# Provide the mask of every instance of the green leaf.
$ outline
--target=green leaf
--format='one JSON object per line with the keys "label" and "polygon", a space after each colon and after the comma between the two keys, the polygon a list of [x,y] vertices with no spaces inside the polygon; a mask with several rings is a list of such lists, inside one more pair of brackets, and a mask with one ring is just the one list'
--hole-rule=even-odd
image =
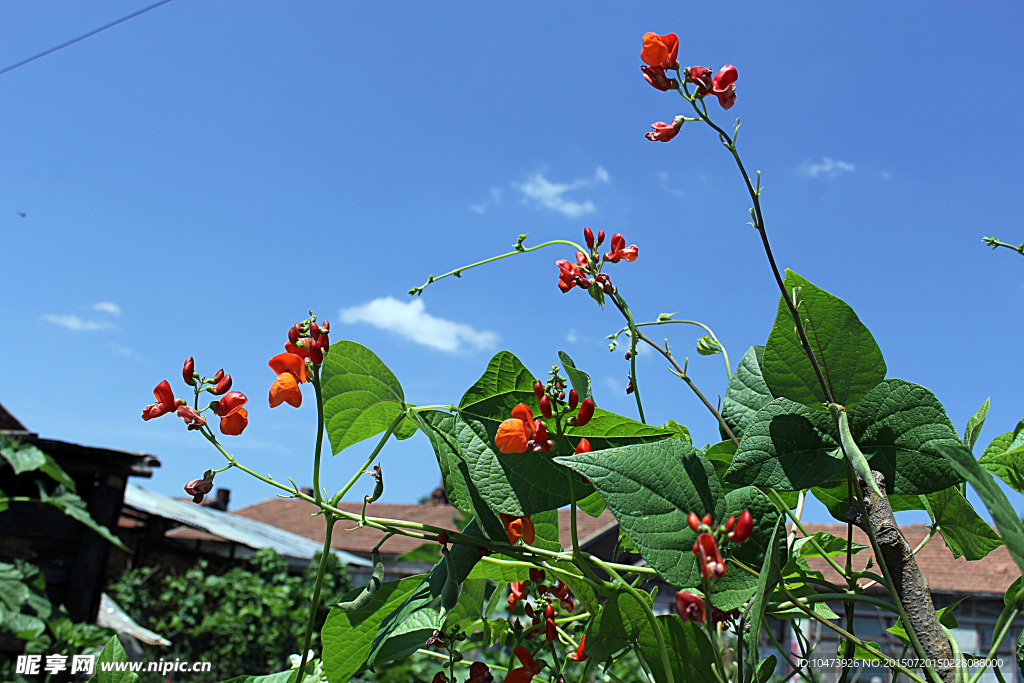
{"label": "green leaf", "polygon": [[[769,655],[757,665],[756,674],[757,683],[768,683],[774,673],[777,663],[777,658],[773,655]],[[756,650],[755,652],[755,660],[756,658]]]}
{"label": "green leaf", "polygon": [[[662,615],[655,619],[662,633],[674,679],[678,683],[697,681],[712,683],[717,680],[711,668],[711,664],[714,660],[714,651],[704,631],[695,623],[685,622],[677,615]],[[656,681],[663,681],[667,679],[654,631],[646,619],[637,639],[640,649]],[[590,638],[587,642],[587,652],[590,648]]]}
{"label": "green leaf", "polygon": [[1016,648],[1016,663],[1017,661],[1019,671],[1024,671],[1024,630],[1023,630],[1018,638]]}
{"label": "green leaf", "polygon": [[114,670],[104,671],[103,664],[120,663],[125,663],[129,661],[126,653],[117,636],[113,635],[103,648],[95,664],[95,674],[89,679],[89,683],[137,683],[141,679],[136,673],[129,671],[118,671]]}
{"label": "green leaf", "polygon": [[980,466],[969,450],[961,445],[956,446],[939,446],[939,453],[947,459],[958,473],[970,482],[987,507],[1007,548],[1017,565],[1024,571],[1024,525],[1016,514],[1000,488],[991,475]]}
{"label": "green leaf", "polygon": [[511,410],[521,402],[536,410],[537,399],[533,391],[535,379],[518,358],[510,352],[502,350],[491,359],[483,375],[464,394],[459,405],[459,412],[479,419],[500,422],[511,417]]}
{"label": "green leaf", "polygon": [[1007,589],[1004,595],[1004,604],[1007,608],[1013,605],[1018,592],[1021,590],[1022,582],[1022,577],[1018,577]]}
{"label": "green leaf", "polygon": [[763,380],[761,364],[764,350],[763,346],[756,345],[750,347],[742,358],[732,378],[728,384],[727,390],[722,402],[722,416],[737,438],[742,438],[746,426],[758,411],[774,398]]}
{"label": "green leaf", "polygon": [[784,491],[797,491],[821,484],[840,471],[842,463],[830,416],[779,397],[762,407],[747,424],[742,440],[726,476],[726,480],[735,484],[765,486]]}
{"label": "green leaf", "polygon": [[[811,542],[812,537],[827,556],[834,557],[847,554],[847,540],[823,531],[819,531],[808,537],[797,539],[794,543],[794,551],[802,557],[823,557]],[[855,542],[851,546],[851,551],[853,555],[869,547]]]}
{"label": "green leaf", "polygon": [[0,610],[0,627],[12,634],[14,637],[26,640],[33,640],[39,637],[46,629],[46,623],[38,617],[23,613]]}
{"label": "green leaf", "polygon": [[[385,431],[406,408],[402,387],[392,372],[371,350],[355,342],[340,340],[332,343],[322,366],[322,389],[326,429],[335,454],[356,443]],[[409,438],[415,431],[415,423],[405,419],[394,432],[398,439]]]}
{"label": "green leaf", "polygon": [[[647,621],[645,610],[633,595],[626,592],[620,592],[607,602],[591,622],[586,635],[586,653],[601,661],[620,652],[634,643]],[[650,595],[640,592],[647,600],[647,608],[651,607]]]}
{"label": "green leaf", "polygon": [[590,516],[595,518],[600,516],[607,507],[603,499],[597,491],[594,491],[577,502],[578,507]]}
{"label": "green leaf", "polygon": [[[292,683],[295,678],[295,670],[290,670],[264,675],[241,675],[221,683]],[[322,679],[319,673],[321,666],[320,661],[315,659],[306,661],[305,670],[301,683],[320,683]]]}
{"label": "green leaf", "polygon": [[639,443],[649,443],[679,436],[670,430],[641,423],[626,417],[595,407],[594,417],[585,425],[580,427],[567,427],[566,433],[574,447],[580,438],[586,438],[591,445],[593,451]]}
{"label": "green leaf", "polygon": [[[494,446],[494,439],[499,423],[474,418],[467,414],[458,413],[451,422],[434,422],[435,431],[450,429],[444,444],[448,450],[449,474],[445,477],[446,491],[457,472],[464,482],[453,481],[452,488],[461,506],[467,500],[481,520],[488,520],[487,510],[517,516],[530,515],[570,504],[569,479],[570,471],[552,462],[551,453],[502,454]],[[593,486],[585,483],[574,473],[576,496],[583,498],[593,493]],[[504,528],[499,521],[497,530],[490,521],[483,524],[489,538],[499,540],[505,535]],[[457,449],[457,459],[452,459],[452,446]]]}
{"label": "green leaf", "polygon": [[982,467],[996,475],[1012,488],[1020,493],[1024,493],[1024,430],[1018,433],[1008,432],[997,437],[986,448],[978,462]]}
{"label": "green leaf", "polygon": [[73,519],[81,523],[121,550],[129,552],[120,539],[104,526],[96,522],[88,511],[84,501],[78,495],[59,487],[53,495],[48,494],[42,486],[39,486],[40,501],[54,506]]}
{"label": "green leaf", "polygon": [[557,552],[561,552],[562,548],[559,537],[559,523],[558,512],[555,508],[541,512],[535,513],[531,516],[531,520],[534,524],[536,537],[533,545],[548,550]]}
{"label": "green leaf", "polygon": [[[702,581],[691,550],[697,535],[688,526],[687,517],[690,510],[701,516],[709,512],[718,521],[749,508],[756,523],[751,538],[735,548],[734,557],[750,566],[760,566],[778,515],[774,506],[763,494],[751,487],[743,487],[724,496],[710,462],[692,447],[674,439],[649,444],[641,444],[598,452],[586,453],[555,459],[585,474],[599,491],[620,524],[620,528],[644,559],[670,583],[682,587],[697,587]],[[752,594],[757,579],[739,571],[731,571],[715,582],[714,597],[716,606],[726,611],[743,604]]]}
{"label": "green leaf", "polygon": [[919,385],[900,379],[886,379],[871,390],[850,414],[850,428],[857,444],[868,458],[872,469],[879,471],[885,476],[886,492],[898,494],[925,494],[943,490],[963,480],[939,452],[939,447],[962,445],[960,438],[941,404],[931,391]]}
{"label": "green leaf", "polygon": [[670,419],[667,423],[661,426],[660,429],[672,433],[674,437],[687,444],[692,445],[692,438],[689,429],[684,425],[678,423],[674,420]]}
{"label": "green leaf", "polygon": [[[474,514],[487,537],[497,541],[505,537],[504,527],[475,483],[469,463],[464,455],[458,434],[465,426],[462,417],[439,411],[425,411],[416,413],[417,421],[433,447],[441,472],[443,485],[449,501],[454,507],[466,514]],[[475,444],[474,439],[468,438],[469,442]]]}
{"label": "green leaf", "polygon": [[560,360],[573,389],[577,392],[580,401],[588,398],[593,400],[592,387],[592,381],[589,374],[577,369],[574,362],[568,354],[563,351],[559,351],[558,356]]}
{"label": "green leaf", "polygon": [[738,487],[725,481],[725,475],[733,461],[738,446],[730,440],[726,440],[710,446],[702,451],[704,455],[712,464],[715,470],[716,475],[725,491],[733,490]]}
{"label": "green leaf", "polygon": [[400,555],[396,558],[396,562],[436,562],[440,556],[440,546],[436,543],[425,543],[407,552]]}
{"label": "green leaf", "polygon": [[752,669],[758,662],[760,633],[768,598],[775,587],[781,579],[778,553],[785,530],[783,519],[780,515],[776,520],[776,526],[772,534],[769,547],[762,562],[754,595],[755,599],[746,618],[745,623],[749,625],[749,630],[743,636],[747,656],[746,663]]}
{"label": "green leaf", "polygon": [[481,558],[480,562],[475,565],[468,576],[469,579],[485,578],[500,584],[524,581],[529,580],[529,568],[511,563],[518,561],[513,558],[502,554],[495,554]]}
{"label": "green leaf", "polygon": [[692,511],[702,516],[707,512],[720,519],[724,505],[722,492],[710,463],[691,446],[673,439],[557,458],[555,460],[580,472],[598,489],[619,523],[622,530],[649,564],[670,583],[679,586],[695,585],[695,569],[691,550],[697,535],[687,525],[687,514]]}
{"label": "green leaf", "polygon": [[[439,608],[436,604],[448,577],[447,563],[442,558],[414,591],[396,608],[387,614],[373,639],[367,659],[368,666],[375,666],[386,662],[403,659],[424,645],[438,624]],[[474,567],[481,560],[477,548],[454,543],[450,552],[456,571],[456,580],[460,583],[465,581]],[[475,538],[483,538],[477,520],[473,520],[462,532]]]}
{"label": "green leaf", "polygon": [[925,496],[928,511],[934,524],[938,525],[947,546],[952,552],[955,558],[965,556],[968,561],[980,560],[1003,543],[1002,539],[978,514],[960,491],[959,487],[953,486],[948,489]]}
{"label": "green leaf", "polygon": [[984,402],[969,420],[965,429],[964,434],[963,441],[972,451],[985,421],[990,405],[990,398],[986,398]]}
{"label": "green leaf", "polygon": [[[848,304],[787,268],[785,280],[787,295],[797,292],[798,312],[805,328],[809,343],[836,402],[849,408],[858,402],[885,377],[886,368],[880,349],[871,334]],[[784,298],[780,297],[776,319],[765,347],[762,363],[765,382],[774,396],[781,396],[810,407],[819,408],[827,400],[795,329],[794,319]]]}
{"label": "green leaf", "polygon": [[47,464],[47,456],[34,445],[15,442],[0,449],[0,456],[12,466],[15,475],[39,469]]}
{"label": "green leaf", "polygon": [[[837,520],[845,524],[847,520],[847,512],[851,506],[848,497],[848,486],[845,478],[839,481],[812,488],[811,493],[828,508],[829,513]],[[923,495],[889,495],[888,499],[894,512],[913,510],[925,510],[926,508]],[[852,505],[856,505],[855,498]]]}

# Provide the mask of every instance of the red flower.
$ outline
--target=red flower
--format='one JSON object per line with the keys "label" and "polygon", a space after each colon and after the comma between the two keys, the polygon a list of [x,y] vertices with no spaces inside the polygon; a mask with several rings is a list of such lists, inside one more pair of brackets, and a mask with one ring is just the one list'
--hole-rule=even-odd
{"label": "red flower", "polygon": [[676,596],[676,608],[677,612],[683,621],[705,622],[706,617],[706,605],[703,597],[687,591],[679,591]]}
{"label": "red flower", "polygon": [[570,410],[575,410],[577,406],[579,401],[579,397],[577,392],[573,389],[570,389],[568,396],[568,406]]}
{"label": "red flower", "polygon": [[560,269],[558,287],[564,293],[566,293],[575,286],[579,286],[584,289],[588,289],[593,281],[587,278],[586,272],[578,265],[574,265],[567,260],[562,259],[555,262]]}
{"label": "red flower", "polygon": [[239,391],[233,391],[228,393],[219,401],[214,404],[216,413],[220,416],[220,431],[226,435],[240,435],[247,425],[247,410],[242,407],[247,401],[247,397]]}
{"label": "red flower", "polygon": [[470,677],[465,683],[492,683],[494,678],[490,671],[488,666],[482,662],[478,661],[472,663],[470,667]]}
{"label": "red flower", "polygon": [[231,375],[225,374],[216,383],[212,391],[213,395],[223,395],[229,391],[232,385],[232,380]]}
{"label": "red flower", "polygon": [[620,259],[624,259],[628,262],[632,262],[636,260],[638,256],[638,249],[636,245],[625,246],[625,241],[623,236],[619,233],[615,233],[612,237],[611,242],[611,251],[604,255],[604,259],[613,263],[618,263]]}
{"label": "red flower", "polygon": [[206,419],[202,417],[198,411],[191,407],[186,405],[180,405],[177,409],[177,414],[186,424],[189,430],[197,430],[207,425]]}
{"label": "red flower", "polygon": [[500,424],[495,438],[495,442],[500,452],[508,454],[525,452],[529,443],[535,432],[535,424],[530,408],[520,402],[512,411],[512,418],[504,421]]}
{"label": "red flower", "polygon": [[504,683],[530,683],[536,675],[540,674],[540,667],[536,662],[530,652],[524,647],[521,646],[514,649],[514,653],[523,665],[511,670],[505,679]]}
{"label": "red flower", "polygon": [[643,35],[643,47],[641,53],[641,59],[649,66],[663,70],[677,68],[677,57],[679,46],[678,36],[673,32],[662,36],[652,32],[648,32]]}
{"label": "red flower", "polygon": [[576,652],[569,655],[568,659],[579,662],[585,661],[588,657],[584,652],[585,644],[585,640],[586,636],[584,634],[580,641]]}
{"label": "red flower", "polygon": [[533,523],[529,516],[524,516],[518,517],[502,513],[498,513],[505,528],[510,544],[515,545],[521,537],[526,544],[532,544],[535,539],[535,528]]}
{"label": "red flower", "polygon": [[574,452],[574,454],[586,453],[591,451],[591,446],[589,442],[586,438],[580,439],[580,441]]}
{"label": "red flower", "polygon": [[175,398],[172,390],[167,380],[163,380],[154,388],[153,393],[158,401],[145,407],[142,413],[142,419],[147,421],[154,418],[159,417],[174,410],[180,405],[185,405],[185,400]]}
{"label": "red flower", "polygon": [[190,481],[185,485],[184,489],[189,495],[193,496],[193,503],[201,503],[205,495],[211,491],[214,487],[212,470],[209,470],[204,473],[203,479]]}
{"label": "red flower", "polygon": [[270,407],[275,407],[285,402],[295,407],[300,407],[302,399],[301,391],[298,385],[306,381],[305,361],[297,355],[289,353],[283,353],[275,356],[268,363],[278,376],[270,389],[269,396]]}
{"label": "red flower", "polygon": [[704,578],[719,578],[725,574],[726,570],[723,559],[713,536],[709,533],[701,533],[694,545],[693,552],[697,558],[701,573]]}
{"label": "red flower", "polygon": [[691,512],[688,515],[688,524],[691,529],[696,532],[699,528],[701,522],[699,517],[695,513]]}
{"label": "red flower", "polygon": [[738,77],[737,69],[732,65],[724,65],[713,78],[713,88],[712,93],[718,97],[721,106],[726,110],[732,107],[736,98],[736,88],[735,83]]}
{"label": "red flower", "polygon": [[527,593],[526,588],[527,582],[523,581],[521,582],[512,582],[510,585],[511,592],[508,598],[509,611],[514,611],[519,600],[523,599]]}
{"label": "red flower", "polygon": [[700,66],[694,66],[687,69],[687,74],[691,82],[696,85],[695,97],[703,97],[713,89],[713,82],[711,70],[706,67]]}
{"label": "red flower", "polygon": [[[673,123],[657,122],[650,125],[653,131],[645,134],[646,139],[653,141],[667,142],[673,139],[680,131],[683,123],[685,119],[680,116],[674,119]],[[627,258],[627,260],[635,260],[635,256],[634,259]],[[613,262],[617,262],[616,258]]]}
{"label": "red flower", "polygon": [[660,68],[653,68],[646,65],[641,65],[642,74],[647,82],[658,90],[665,91],[678,89],[679,85],[677,80],[666,75],[664,69]]}

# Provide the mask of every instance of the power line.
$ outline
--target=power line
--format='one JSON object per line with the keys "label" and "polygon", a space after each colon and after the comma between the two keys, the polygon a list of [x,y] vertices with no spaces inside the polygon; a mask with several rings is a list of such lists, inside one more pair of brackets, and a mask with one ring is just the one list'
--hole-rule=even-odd
{"label": "power line", "polygon": [[161,0],[158,2],[89,32],[28,58],[0,70],[0,75],[47,55],[57,51],[114,26],[142,14],[171,1],[172,0]]}

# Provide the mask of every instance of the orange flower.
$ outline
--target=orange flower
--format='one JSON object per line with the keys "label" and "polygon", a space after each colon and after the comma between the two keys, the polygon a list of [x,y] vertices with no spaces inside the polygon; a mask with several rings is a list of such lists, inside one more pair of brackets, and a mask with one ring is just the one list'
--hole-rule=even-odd
{"label": "orange flower", "polygon": [[173,411],[186,403],[184,399],[175,398],[169,383],[167,380],[163,380],[154,388],[153,393],[158,402],[146,406],[142,413],[143,420],[149,420],[163,415]]}
{"label": "orange flower", "polygon": [[535,528],[533,523],[529,516],[517,517],[501,513],[499,515],[507,533],[510,544],[516,544],[521,537],[526,544],[532,544],[535,539]]}
{"label": "orange flower", "polygon": [[237,391],[231,391],[218,401],[212,404],[215,413],[220,416],[220,431],[226,435],[240,435],[247,425],[247,410],[242,407],[247,401],[245,395]]}
{"label": "orange flower", "polygon": [[302,399],[301,391],[298,385],[306,381],[305,360],[296,355],[287,353],[275,355],[268,363],[278,376],[277,380],[272,384],[269,394],[269,401],[270,407],[275,407],[285,402],[295,407],[300,407]]}
{"label": "orange flower", "polygon": [[672,69],[676,67],[679,44],[678,36],[674,33],[661,36],[652,32],[644,33],[641,59],[649,66],[662,69]]}
{"label": "orange flower", "polygon": [[512,418],[504,421],[500,424],[495,438],[495,442],[500,452],[505,454],[522,453],[526,451],[530,440],[534,436],[536,426],[533,418],[531,409],[524,404],[520,403],[512,411]]}
{"label": "orange flower", "polygon": [[515,656],[519,659],[523,666],[511,670],[505,679],[505,683],[530,683],[536,675],[540,674],[540,667],[536,662],[529,651],[524,647],[521,646],[514,649]]}

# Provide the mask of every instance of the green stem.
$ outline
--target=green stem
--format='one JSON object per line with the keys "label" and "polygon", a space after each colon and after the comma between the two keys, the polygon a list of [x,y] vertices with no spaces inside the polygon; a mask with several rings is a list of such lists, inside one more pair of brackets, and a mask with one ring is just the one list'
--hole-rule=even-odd
{"label": "green stem", "polygon": [[460,277],[463,271],[480,266],[502,259],[520,254],[531,252],[548,246],[557,245],[567,245],[572,247],[576,250],[585,253],[589,251],[574,242],[567,240],[553,240],[531,247],[523,247],[521,241],[517,246],[516,250],[493,257],[458,268],[435,278],[432,274],[422,286],[412,288],[409,292],[410,295],[420,295],[426,287],[433,283],[450,276]]}
{"label": "green stem", "polygon": [[633,643],[632,649],[648,679],[652,683],[656,683],[655,678],[647,662],[643,657],[639,648]]}
{"label": "green stem", "polygon": [[814,537],[813,534],[809,534],[803,525],[799,517],[792,512],[776,490],[770,488],[766,491],[778,509],[793,520],[794,524],[807,539],[808,537],[808,542],[826,561],[840,576],[844,576],[845,572],[832,557],[827,554]]}
{"label": "green stem", "polygon": [[[727,350],[714,333],[712,329],[699,321],[674,319],[662,320],[636,323],[636,328],[647,326],[656,326],[668,324],[688,324],[698,326],[705,330],[711,338],[720,348],[723,356],[727,373],[728,379],[732,380],[731,366],[728,355]],[[618,336],[630,328],[627,326],[614,334],[611,338],[617,341]]]}
{"label": "green stem", "polygon": [[[986,658],[989,662],[997,658],[998,650],[1006,636],[1008,635],[1013,627],[1015,619],[1021,611],[1020,606],[1012,603],[1006,606],[998,618],[993,633],[993,640]],[[987,667],[982,667],[970,677],[969,683],[976,683],[987,669]],[[993,668],[998,671],[998,666]]]}
{"label": "green stem", "polygon": [[320,602],[320,597],[325,571],[331,555],[331,542],[333,527],[336,519],[333,515],[325,514],[326,525],[325,540],[316,576],[304,641],[299,666],[293,683],[298,683],[304,675],[304,668],[311,641],[313,631]]}
{"label": "green stem", "polygon": [[640,394],[636,370],[636,346],[640,333],[636,325],[628,305],[619,293],[615,292],[610,296],[629,324],[630,330],[630,359],[631,373],[630,377],[634,396],[638,409],[640,421],[646,424]]}
{"label": "green stem", "polygon": [[650,605],[643,598],[638,591],[627,582],[607,563],[595,556],[591,556],[593,561],[608,573],[618,585],[633,597],[643,610],[648,621],[653,630],[658,646],[663,668],[665,672],[667,683],[674,683],[674,678],[666,644],[662,632]]}
{"label": "green stem", "polygon": [[324,418],[322,389],[320,379],[321,366],[314,363],[312,382],[315,391],[317,406],[318,425],[315,449],[313,480],[313,485],[315,501],[319,505],[322,501],[320,482],[320,471],[323,436],[325,429]]}
{"label": "green stem", "polygon": [[797,672],[800,677],[805,680],[810,681],[811,679],[804,674],[801,667],[798,666],[792,659],[788,650],[782,647],[782,646],[769,627],[764,629],[772,643],[783,657],[794,672]]}
{"label": "green stem", "polygon": [[364,463],[356,472],[349,481],[331,500],[331,505],[337,505],[352,487],[371,465],[390,437],[401,421],[407,416],[404,411],[396,417],[382,436],[377,445]]}
{"label": "green stem", "polygon": [[918,683],[927,683],[925,680],[897,661],[890,658],[875,647],[835,624],[800,603],[798,598],[791,593],[784,585],[778,586],[791,602],[808,616],[843,637],[851,640],[872,654],[872,656],[886,662],[886,666],[897,669]]}
{"label": "green stem", "polygon": [[940,625],[943,632],[950,644],[953,655],[954,665],[954,673],[956,683],[967,683],[968,676],[967,669],[961,665],[963,658],[963,654],[956,639],[947,627]]}

